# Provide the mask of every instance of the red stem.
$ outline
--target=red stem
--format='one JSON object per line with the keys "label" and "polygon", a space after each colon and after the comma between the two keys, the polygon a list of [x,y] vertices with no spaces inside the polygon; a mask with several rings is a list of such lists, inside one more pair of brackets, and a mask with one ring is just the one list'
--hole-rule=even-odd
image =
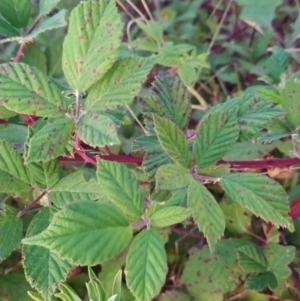
{"label": "red stem", "polygon": [[203,241],[204,237],[202,234],[198,233],[189,232],[189,231],[183,229],[179,229],[173,226],[171,226],[171,231],[178,234],[185,235],[187,236],[196,238],[202,241]]}

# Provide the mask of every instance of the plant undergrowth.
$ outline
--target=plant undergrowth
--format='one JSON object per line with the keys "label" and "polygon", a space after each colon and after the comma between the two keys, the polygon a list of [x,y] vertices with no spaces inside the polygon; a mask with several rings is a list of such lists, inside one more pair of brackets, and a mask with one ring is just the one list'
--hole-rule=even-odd
{"label": "plant undergrowth", "polygon": [[284,0],[223,0],[149,1],[118,0],[60,1],[0,0],[0,299],[4,301],[82,301],[161,301],[300,300],[299,248],[300,244],[300,186],[299,182],[300,150],[300,85],[299,62],[300,2]]}

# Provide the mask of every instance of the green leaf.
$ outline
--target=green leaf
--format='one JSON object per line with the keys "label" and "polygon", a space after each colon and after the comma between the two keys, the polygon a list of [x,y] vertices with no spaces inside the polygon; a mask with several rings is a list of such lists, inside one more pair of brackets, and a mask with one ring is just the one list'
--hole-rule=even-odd
{"label": "green leaf", "polygon": [[159,228],[167,227],[175,224],[180,223],[187,219],[191,214],[191,212],[189,209],[181,207],[177,207],[173,206],[175,207],[168,207],[162,208],[157,211],[152,215],[151,214],[150,220],[151,226]]}
{"label": "green leaf", "polygon": [[212,256],[208,246],[205,246],[201,249],[196,251],[190,256],[185,265],[180,281],[181,284],[185,286],[190,294],[198,300],[223,301],[225,295],[240,288],[243,284],[243,280],[237,281],[239,279],[243,279],[243,275],[237,265],[237,255],[236,250],[244,245],[250,245],[251,243],[244,240],[230,239],[224,239],[217,243],[214,254]]}
{"label": "green leaf", "polygon": [[174,190],[188,186],[192,179],[190,172],[186,169],[182,167],[178,166],[174,164],[166,164],[159,167],[156,173],[156,190],[162,190],[167,189]]}
{"label": "green leaf", "polygon": [[192,110],[189,93],[180,79],[171,75],[165,74],[159,74],[152,85],[152,92],[151,96],[146,98],[143,107],[143,111],[147,114],[151,113],[151,121],[152,119],[152,113],[155,113],[161,117],[169,119],[175,123],[180,129],[184,130],[188,123]]}
{"label": "green leaf", "polygon": [[96,112],[117,108],[121,105],[129,105],[141,89],[142,84],[146,79],[155,62],[155,57],[141,58],[143,57],[126,57],[128,58],[118,59],[104,76],[101,81],[92,87],[88,95],[85,105],[86,109],[95,113]]}
{"label": "green leaf", "polygon": [[94,1],[83,2],[73,9],[69,21],[69,29],[63,45],[63,51],[62,64],[65,77],[67,81],[73,89],[82,92],[86,90],[93,84],[104,76],[105,73],[110,69],[117,58],[119,51],[123,26],[114,1],[106,0]]}
{"label": "green leaf", "polygon": [[1,78],[0,87],[0,104],[5,106],[8,109],[21,114],[27,114],[45,117],[58,117],[63,116],[67,108],[67,104],[60,91],[54,83],[39,71],[23,63],[8,63],[0,65],[0,74]]}
{"label": "green leaf", "polygon": [[16,27],[19,28],[23,28],[27,26],[30,17],[31,9],[31,1],[29,0],[22,0],[21,2],[18,0],[1,0],[0,5],[0,10],[2,15],[11,25]]}
{"label": "green leaf", "polygon": [[253,22],[257,25],[261,26],[265,26],[267,27],[271,25],[271,22],[275,16],[275,8],[283,2],[280,0],[272,0],[274,1],[264,0],[256,1],[254,6],[252,0],[238,0],[237,3],[243,7],[242,10],[240,17],[243,20]]}
{"label": "green leaf", "polygon": [[233,174],[225,175],[221,178],[220,185],[232,199],[255,214],[263,219],[272,223],[277,226],[288,227],[292,224],[288,217],[289,208],[288,197],[284,189],[276,182],[263,175],[255,174],[237,173]]}
{"label": "green leaf", "polygon": [[54,215],[53,219],[49,227],[41,233],[35,236],[23,239],[23,244],[38,245],[43,246],[58,254],[61,258],[65,258],[78,265],[95,265],[115,257],[128,245],[132,237],[132,232],[126,219],[123,214],[110,204],[98,203],[85,201],[73,203],[63,209]]}
{"label": "green leaf", "polygon": [[90,267],[88,267],[89,280],[90,281],[86,283],[86,285],[88,293],[89,300],[94,300],[105,301],[106,299],[106,294],[104,290],[103,286],[101,282]]}
{"label": "green leaf", "polygon": [[51,12],[51,10],[62,0],[54,0],[50,1],[46,0],[40,0],[39,5],[40,16],[41,15],[43,15],[44,16]]}
{"label": "green leaf", "polygon": [[273,272],[278,279],[285,279],[291,274],[291,270],[288,266],[294,258],[295,256],[295,247],[293,246],[284,246],[276,244],[268,244],[264,249],[264,253],[268,261],[269,270]]}
{"label": "green leaf", "polygon": [[16,113],[5,108],[4,106],[0,105],[0,118],[3,119],[8,119],[18,114],[16,114]]}
{"label": "green leaf", "polygon": [[[24,245],[22,251],[24,268],[26,277],[30,284],[40,292],[46,301],[50,301],[52,296],[61,282],[65,280],[69,271],[72,267],[69,262],[60,258],[54,253],[43,247],[34,245],[30,246]],[[49,208],[44,208],[34,217],[29,226],[26,235],[27,238],[37,235],[46,229],[49,225],[53,216]]]}
{"label": "green leaf", "polygon": [[212,195],[200,181],[192,180],[188,188],[188,203],[192,211],[193,217],[199,228],[204,234],[208,242],[211,252],[213,252],[216,244],[223,234],[225,230],[225,219],[223,213],[218,204]]}
{"label": "green leaf", "polygon": [[136,20],[137,24],[150,38],[152,38],[155,42],[160,43],[163,41],[163,29],[160,23],[156,21],[151,20],[146,23],[140,20]]}
{"label": "green leaf", "polygon": [[279,83],[281,78],[281,76],[285,71],[286,73],[289,63],[289,56],[283,49],[278,47],[274,47],[273,49],[273,53],[269,58],[266,63],[269,72],[275,83]]}
{"label": "green leaf", "polygon": [[63,283],[63,285],[62,283],[59,288],[61,292],[54,295],[64,301],[82,301],[73,289],[68,285]]}
{"label": "green leaf", "polygon": [[274,290],[277,288],[278,284],[277,280],[275,276],[272,272],[268,271],[264,272],[263,272],[257,275],[253,275],[248,278],[246,282],[246,287],[251,290],[255,290],[259,291],[264,289],[264,288],[268,287],[272,290]]}
{"label": "green leaf", "polygon": [[192,164],[192,156],[189,145],[183,132],[179,128],[176,124],[174,124],[171,120],[159,117],[158,115],[154,115],[154,120],[155,128],[160,143],[162,147],[165,151],[172,159],[178,165],[186,168],[190,168]]}
{"label": "green leaf", "polygon": [[142,192],[140,189],[139,184],[137,180],[131,173],[128,168],[124,165],[119,163],[100,160],[102,161],[98,161],[97,172],[97,178],[99,186],[103,195],[104,195],[127,215],[133,218],[141,217],[145,210],[145,206]]}
{"label": "green leaf", "polygon": [[74,120],[66,118],[61,118],[57,119],[49,120],[45,126],[35,134],[32,137],[29,142],[29,149],[26,158],[26,164],[33,162],[48,161],[58,157],[58,156],[67,154],[67,147],[71,139],[71,136],[75,126]]}
{"label": "green leaf", "polygon": [[18,196],[29,193],[31,191],[30,180],[22,159],[18,153],[7,143],[4,141],[0,141],[0,191],[3,192],[11,193]]}
{"label": "green leaf", "polygon": [[44,299],[41,294],[35,292],[29,291],[27,291],[27,294],[35,301],[44,301]]}
{"label": "green leaf", "polygon": [[117,297],[113,300],[117,301],[121,301],[122,284],[122,270],[119,270],[115,276],[112,289],[112,295],[116,295]]}
{"label": "green leaf", "polygon": [[298,113],[299,108],[300,104],[300,98],[299,100],[300,92],[299,85],[300,77],[300,73],[298,73],[289,78],[290,79],[286,82],[285,86],[282,91],[282,100],[281,104],[284,111],[287,112],[288,118],[288,120],[294,128],[299,127],[300,123],[300,116]]}
{"label": "green leaf", "polygon": [[162,153],[157,153],[151,154],[145,157],[142,164],[142,167],[150,178],[154,177],[156,171],[158,167],[164,165],[173,163],[172,162],[172,161],[168,155],[164,152],[160,152]]}
{"label": "green leaf", "polygon": [[[20,242],[22,234],[23,224],[21,219],[16,216],[11,216],[9,215],[4,217],[3,221],[1,218],[0,223],[0,247],[1,245],[0,252],[0,262],[2,261],[10,255],[18,243]],[[1,216],[1,211],[0,214]],[[1,292],[0,295],[1,297]]]}
{"label": "green leaf", "polygon": [[192,83],[196,81],[197,77],[197,73],[192,63],[188,61],[181,63],[178,68],[178,73],[180,77],[186,86],[188,86],[192,85]]}
{"label": "green leaf", "polygon": [[[25,37],[25,40],[30,40],[34,39],[39,35],[44,32],[58,28],[65,27],[67,24],[66,20],[66,16],[67,10],[64,9],[62,10],[52,16],[41,21],[37,27],[29,34]],[[49,0],[48,3],[50,2]]]}
{"label": "green leaf", "polygon": [[88,201],[93,201],[99,198],[98,188],[96,180],[92,177],[89,181],[85,179],[82,171],[78,171],[70,174],[63,178],[51,189],[50,194],[50,198],[52,203],[57,206],[61,208],[67,205],[75,202]]}
{"label": "green leaf", "polygon": [[60,166],[56,160],[52,160],[52,161],[37,163],[31,163],[26,166],[31,179],[33,183],[34,184],[38,186],[39,188],[46,189],[46,188],[50,190],[59,180],[60,178]]}
{"label": "green leaf", "polygon": [[103,114],[94,113],[89,110],[85,115],[80,118],[76,125],[77,132],[81,140],[89,145],[93,147],[102,147],[108,145],[121,144],[117,134],[117,129],[113,122],[112,122],[111,118]]}
{"label": "green leaf", "polygon": [[127,256],[125,273],[128,287],[134,295],[139,301],[151,301],[159,292],[165,281],[165,278],[168,270],[166,253],[164,247],[164,243],[158,232],[153,229],[145,229],[135,237]]}
{"label": "green leaf", "polygon": [[255,246],[246,246],[239,248],[237,251],[238,256],[239,264],[244,271],[250,273],[265,272],[268,268],[268,263],[266,258],[263,252]]}
{"label": "green leaf", "polygon": [[[9,37],[13,37],[21,35],[18,29],[14,27],[8,22],[0,15],[0,34]],[[1,3],[0,6],[1,8]]]}
{"label": "green leaf", "polygon": [[209,167],[211,165],[215,164],[230,148],[233,143],[235,143],[239,136],[239,128],[236,115],[237,113],[237,109],[227,112],[222,112],[222,111],[210,113],[203,118],[200,123],[196,132],[196,135],[193,146],[193,152],[196,163],[199,168]]}

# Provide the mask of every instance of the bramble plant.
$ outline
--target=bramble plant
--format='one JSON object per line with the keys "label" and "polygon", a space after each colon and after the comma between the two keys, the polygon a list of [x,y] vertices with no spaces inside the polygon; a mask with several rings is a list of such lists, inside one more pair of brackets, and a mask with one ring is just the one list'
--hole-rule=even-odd
{"label": "bramble plant", "polygon": [[[159,301],[286,300],[300,300],[299,239],[299,175],[296,169],[300,166],[300,73],[290,74],[288,67],[300,61],[281,48],[274,45],[271,56],[265,51],[271,43],[271,34],[266,28],[275,17],[275,7],[283,16],[286,11],[280,1],[262,1],[258,8],[250,0],[227,1],[219,17],[219,1],[175,1],[163,5],[157,1],[135,1],[91,0],[82,2],[73,8],[75,1],[40,0],[38,7],[29,0],[0,0],[0,44],[9,43],[3,54],[14,50],[11,46],[18,42],[19,47],[12,61],[0,64],[0,300],[73,301],[89,300],[98,301]],[[229,23],[234,6],[242,23],[235,23],[234,31],[226,31],[225,18]],[[239,44],[239,30],[250,36],[250,44]],[[213,50],[219,35],[226,53]],[[207,101],[198,90],[204,84],[206,93],[216,96]],[[207,39],[199,34],[208,27],[215,34]],[[208,86],[215,76],[223,92],[214,92],[216,85]],[[286,44],[293,45],[297,38],[286,34]],[[219,65],[222,71],[210,77],[210,68],[216,69]],[[236,61],[238,72],[234,71],[236,64],[226,66],[228,59]],[[234,81],[239,71],[246,82]],[[38,11],[37,16],[29,26],[33,12]],[[267,36],[254,38],[256,31]],[[247,87],[236,91],[232,86]],[[65,14],[72,8],[68,21]],[[227,100],[224,94],[235,94]],[[249,61],[256,62],[256,67],[250,66]],[[68,9],[60,9],[62,2]],[[253,52],[242,52],[248,48]]]}

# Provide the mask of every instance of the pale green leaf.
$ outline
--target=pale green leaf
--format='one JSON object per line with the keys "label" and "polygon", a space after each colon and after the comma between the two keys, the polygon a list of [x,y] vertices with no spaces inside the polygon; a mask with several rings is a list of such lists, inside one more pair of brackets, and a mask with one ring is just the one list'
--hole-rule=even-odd
{"label": "pale green leaf", "polygon": [[112,294],[113,296],[116,295],[115,301],[121,301],[122,285],[122,270],[119,270],[115,276],[113,283],[112,290]]}
{"label": "pale green leaf", "polygon": [[41,161],[45,162],[58,157],[58,156],[67,154],[67,147],[71,139],[71,135],[74,129],[75,125],[73,119],[63,118],[59,118],[57,119],[49,120],[45,126],[40,130],[30,139],[28,152],[26,158],[26,164],[33,162]]}
{"label": "pale green leaf", "polygon": [[291,273],[291,271],[288,265],[289,265],[294,258],[295,256],[295,252],[296,250],[294,246],[285,246],[272,243],[274,244],[268,244],[264,249],[264,253],[268,261],[268,266],[270,271],[272,271],[275,275],[277,277],[280,279],[286,279]]}
{"label": "pale green leaf", "polygon": [[105,301],[106,299],[106,294],[103,286],[101,282],[90,267],[88,267],[89,282],[85,283],[87,288],[88,296],[89,300],[94,300]]}
{"label": "pale green leaf", "polygon": [[50,194],[50,198],[52,203],[57,206],[61,208],[71,203],[83,201],[91,201],[95,200],[99,198],[98,189],[99,191],[96,180],[92,178],[89,181],[85,179],[82,171],[78,171],[70,174],[63,178],[51,189]]}
{"label": "pale green leaf", "polygon": [[[14,27],[0,15],[0,34],[9,37],[13,37],[21,35],[18,29]],[[1,3],[0,6],[1,8]]]}
{"label": "pale green leaf", "polygon": [[150,218],[150,222],[151,226],[159,228],[167,227],[175,224],[180,223],[187,219],[191,214],[191,212],[189,209],[181,207],[175,207],[170,206],[170,207],[161,208],[153,214]]}
{"label": "pale green leaf", "polygon": [[198,167],[201,168],[208,167],[216,163],[230,148],[232,144],[236,142],[239,136],[239,128],[236,115],[237,113],[237,108],[228,112],[221,112],[223,111],[208,113],[201,121],[196,132],[196,135],[193,146],[193,152],[194,158]]}
{"label": "pale green leaf", "polygon": [[192,155],[190,149],[190,147],[184,134],[175,123],[168,119],[162,118],[157,115],[153,115],[155,127],[156,132],[160,143],[162,147],[165,151],[172,159],[178,165],[186,168],[190,168],[192,164]]}
{"label": "pale green leaf", "polygon": [[61,292],[54,295],[64,301],[82,301],[73,289],[68,285],[64,283],[62,283],[59,288]]}
{"label": "pale green leaf", "polygon": [[[22,235],[23,224],[21,219],[16,216],[7,216],[3,218],[5,219],[0,221],[0,262],[7,258],[12,252],[18,243],[20,242]],[[1,297],[1,292],[0,295]]]}
{"label": "pale green leaf", "polygon": [[9,110],[4,107],[5,106],[0,105],[0,118],[3,119],[7,119],[12,117],[16,115],[17,115],[17,113]]}
{"label": "pale green leaf", "polygon": [[85,115],[80,118],[76,125],[77,132],[81,140],[87,144],[93,147],[102,147],[106,145],[121,144],[117,134],[117,130],[116,126],[111,119],[107,116],[103,114],[99,114],[88,111]]}
{"label": "pale green leaf", "polygon": [[269,27],[271,24],[271,22],[275,16],[275,10],[278,5],[282,4],[282,0],[262,0],[256,1],[253,4],[253,0],[237,0],[237,3],[242,6],[242,11],[240,17],[243,20],[249,21],[255,23],[256,25]]}
{"label": "pale green leaf", "polygon": [[58,28],[65,27],[67,24],[66,20],[66,16],[67,10],[64,9],[62,10],[52,16],[45,19],[40,22],[38,26],[28,35],[24,38],[27,39],[34,39],[39,35],[44,32]]}
{"label": "pale green leaf", "polygon": [[44,301],[44,299],[41,294],[31,291],[27,291],[27,294],[35,301]]}
{"label": "pale green leaf", "polygon": [[187,90],[181,80],[177,76],[175,77],[171,75],[165,74],[160,74],[155,80],[153,84],[152,93],[150,97],[145,98],[145,102],[143,104],[143,112],[149,114],[155,113],[161,117],[172,120],[180,129],[184,130],[186,127],[190,117],[192,109],[191,107],[190,96]]}
{"label": "pale green leaf", "polygon": [[197,73],[192,63],[188,61],[181,63],[178,68],[178,73],[181,79],[184,83],[187,86],[192,85],[192,83],[196,81],[197,77]]}
{"label": "pale green leaf", "polygon": [[65,258],[78,265],[95,265],[115,257],[128,245],[132,237],[132,231],[129,226],[128,222],[122,213],[110,204],[98,203],[85,201],[73,203],[63,209],[54,215],[53,219],[49,227],[41,233],[35,236],[23,239],[23,244],[38,245],[43,246],[58,254],[60,258]]}
{"label": "pale green leaf", "polygon": [[109,109],[117,108],[121,105],[130,105],[133,99],[138,93],[141,90],[142,84],[146,79],[155,62],[155,57],[141,58],[143,57],[129,57],[117,60],[110,69],[98,83],[93,86],[88,95],[85,107],[92,112],[99,112]]}
{"label": "pale green leaf", "polygon": [[[52,296],[61,282],[65,280],[69,271],[72,267],[71,264],[66,261],[61,259],[54,253],[44,247],[32,245],[33,246],[24,245],[22,251],[24,268],[26,277],[30,284],[41,293],[46,301],[50,301]],[[49,208],[44,208],[34,217],[30,224],[25,237],[32,237],[44,231],[49,225],[53,216]]]}
{"label": "pale green leaf", "polygon": [[166,275],[168,270],[166,253],[164,247],[164,243],[158,232],[154,229],[145,229],[135,237],[127,256],[125,273],[128,287],[134,295],[139,301],[151,301],[159,292],[165,281]]}
{"label": "pale green leaf", "polygon": [[23,28],[27,26],[30,17],[31,9],[31,1],[29,0],[1,0],[0,3],[0,11],[2,15],[9,23],[18,28]]}
{"label": "pale green leaf", "polygon": [[156,176],[156,190],[163,190],[165,189],[174,190],[188,186],[192,179],[192,177],[188,169],[179,166],[174,164],[165,164],[161,166],[157,169]]}
{"label": "pale green leaf", "polygon": [[274,290],[277,288],[278,284],[277,280],[275,276],[272,272],[268,271],[266,271],[257,275],[253,275],[248,278],[246,282],[246,287],[250,290],[255,290],[260,291],[267,287],[268,287],[272,290]]}
{"label": "pale green leaf", "polygon": [[138,26],[151,38],[156,42],[159,43],[161,43],[163,39],[163,29],[160,23],[156,21],[151,20],[146,23],[144,21],[138,20],[137,23]]}
{"label": "pale green leaf", "polygon": [[21,114],[27,114],[45,117],[56,117],[63,116],[67,108],[67,104],[60,91],[54,83],[39,71],[23,63],[8,63],[0,65],[0,74],[1,78],[0,87],[0,104],[5,106],[8,109]]}
{"label": "pale green leaf", "polygon": [[122,22],[117,10],[115,1],[105,0],[91,1],[83,2],[73,9],[69,21],[69,29],[63,45],[63,52],[62,63],[64,74],[68,82],[73,89],[82,92],[86,90],[94,83],[103,77],[106,72],[110,69],[117,58],[119,51],[123,26]]}
{"label": "pale green leaf", "polygon": [[46,0],[40,0],[39,3],[39,7],[40,15],[46,15],[51,12],[51,10],[62,0],[50,0],[52,1]]}
{"label": "pale green leaf", "polygon": [[252,273],[263,272],[267,270],[268,266],[268,262],[263,252],[255,246],[246,246],[239,248],[237,251],[238,256],[239,264],[244,271],[248,273]]}
{"label": "pale green leaf", "polygon": [[291,222],[288,217],[289,208],[288,197],[284,189],[276,182],[263,175],[242,173],[236,173],[234,174],[224,175],[221,179],[220,184],[227,194],[235,201],[255,214],[263,219],[276,225],[276,226],[289,227]]}
{"label": "pale green leaf", "polygon": [[225,219],[223,213],[215,199],[205,186],[199,181],[193,180],[190,184],[188,188],[188,203],[192,211],[193,217],[199,228],[199,230],[203,232],[208,242],[211,252],[213,252],[215,248],[217,242],[222,236],[225,230]]}
{"label": "pale green leaf", "polygon": [[145,207],[143,196],[142,192],[140,188],[137,180],[125,165],[115,162],[111,162],[102,160],[98,161],[97,172],[97,176],[98,184],[101,190],[101,192],[108,200],[112,202],[117,206],[127,215],[131,217],[136,218],[140,217],[144,213]]}
{"label": "pale green leaf", "polygon": [[282,100],[281,104],[283,109],[287,112],[288,116],[288,120],[294,128],[299,127],[300,123],[300,116],[299,112],[300,104],[300,97],[299,99],[300,93],[299,85],[300,79],[300,73],[298,73],[289,78],[289,79],[286,83],[284,88],[282,92]]}

